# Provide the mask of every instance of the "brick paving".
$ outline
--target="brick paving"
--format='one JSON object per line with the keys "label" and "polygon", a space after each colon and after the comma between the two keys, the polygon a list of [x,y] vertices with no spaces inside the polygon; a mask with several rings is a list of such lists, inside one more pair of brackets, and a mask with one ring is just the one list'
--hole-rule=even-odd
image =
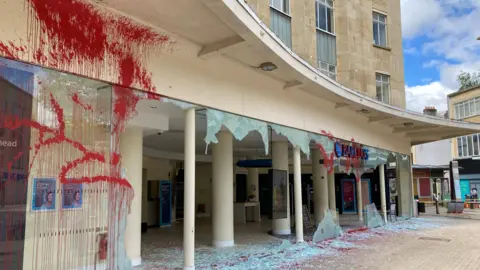
{"label": "brick paving", "polygon": [[361,244],[362,248],[348,250],[336,256],[328,257],[319,257],[296,267],[302,269],[480,269],[480,220],[466,219],[459,219],[444,217],[427,217],[434,222],[438,222],[443,227],[413,232],[407,232],[383,237],[367,239],[356,244]]}

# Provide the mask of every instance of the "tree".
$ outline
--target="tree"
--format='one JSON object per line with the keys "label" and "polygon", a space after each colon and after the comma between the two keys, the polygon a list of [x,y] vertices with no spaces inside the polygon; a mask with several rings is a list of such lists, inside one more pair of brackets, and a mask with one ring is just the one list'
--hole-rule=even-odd
{"label": "tree", "polygon": [[457,77],[457,81],[460,85],[460,91],[463,90],[477,86],[480,86],[480,73],[474,73],[476,72],[470,73],[466,73],[468,72],[461,71],[459,75]]}

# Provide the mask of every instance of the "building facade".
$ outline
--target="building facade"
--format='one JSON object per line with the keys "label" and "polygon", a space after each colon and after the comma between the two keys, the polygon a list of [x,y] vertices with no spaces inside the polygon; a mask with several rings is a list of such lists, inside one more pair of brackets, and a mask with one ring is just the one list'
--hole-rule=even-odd
{"label": "building facade", "polygon": [[[294,223],[296,242],[303,242],[303,198],[304,175],[312,174],[315,223],[321,222],[326,209],[352,215],[362,222],[364,205],[371,202],[379,204],[380,212],[386,217],[387,202],[396,204],[399,216],[412,217],[414,209],[411,155],[411,146],[480,131],[479,125],[417,114],[405,110],[399,1],[338,1],[277,1],[209,0],[143,1],[141,5],[133,1],[106,0],[99,2],[71,0],[8,0],[1,3],[0,14],[0,64],[7,72],[1,74],[1,100],[8,100],[0,116],[3,137],[0,153],[7,161],[3,163],[2,195],[15,193],[15,199],[7,198],[2,206],[0,262],[9,269],[127,269],[142,264],[142,224],[169,225],[174,218],[183,220],[180,238],[184,269],[195,269],[196,217],[209,216],[210,245],[220,248],[234,246],[236,219],[244,220],[246,207],[254,207],[257,218],[263,206],[271,216],[271,231],[276,235],[290,235]],[[259,178],[262,174],[272,185],[262,194]],[[17,84],[24,81],[27,73],[33,74],[33,88]],[[11,106],[12,96],[21,97],[21,110]],[[245,173],[243,191],[237,193]],[[18,137],[26,135],[28,147]],[[240,165],[243,159],[256,166]],[[430,133],[431,128],[442,128],[440,132]]]}
{"label": "building facade", "polygon": [[[460,179],[460,191],[462,199],[468,198],[480,188],[480,134],[474,133],[469,135],[458,137],[453,140],[452,147],[453,158],[458,161],[460,170],[459,169]],[[451,118],[468,122],[476,123],[480,123],[480,87],[474,87],[472,88],[458,91],[449,95],[448,98],[448,104]]]}
{"label": "building facade", "polygon": [[405,91],[400,6],[400,1],[393,0],[363,1],[303,0],[299,1],[281,0],[255,0],[247,1],[266,25],[290,48],[302,58],[331,78],[336,80],[342,85],[388,104],[405,109]]}

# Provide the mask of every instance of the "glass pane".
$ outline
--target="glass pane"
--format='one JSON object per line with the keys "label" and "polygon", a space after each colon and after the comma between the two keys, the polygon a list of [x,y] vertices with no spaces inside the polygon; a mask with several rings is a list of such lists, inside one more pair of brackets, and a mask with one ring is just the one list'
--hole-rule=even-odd
{"label": "glass pane", "polygon": [[377,73],[376,74],[376,81],[381,81],[381,74]]}
{"label": "glass pane", "polygon": [[473,136],[468,136],[468,150],[469,156],[473,156],[473,147],[474,149],[473,140]]}
{"label": "glass pane", "polygon": [[476,104],[476,114],[480,114],[480,98],[477,98],[475,102]]}
{"label": "glass pane", "polygon": [[471,116],[475,114],[475,107],[474,100],[471,100],[467,103],[469,103],[469,116]]}
{"label": "glass pane", "polygon": [[384,83],[383,86],[383,100],[384,98],[383,102],[388,103],[389,103],[390,99],[389,98],[389,85],[388,83]]}
{"label": "glass pane", "polygon": [[469,111],[468,104],[466,103],[463,104],[464,112],[464,117],[467,117],[469,115]]}
{"label": "glass pane", "polygon": [[462,138],[462,150],[464,158],[466,156],[468,156],[467,145],[467,141],[465,136],[463,137]]}
{"label": "glass pane", "polygon": [[386,22],[386,16],[381,14],[378,14],[379,21],[384,22]]}
{"label": "glass pane", "polygon": [[319,67],[323,70],[327,71],[328,69],[328,64],[323,62],[321,62],[321,67]]}
{"label": "glass pane", "polygon": [[378,20],[378,13],[373,13],[373,20]]}
{"label": "glass pane", "polygon": [[330,65],[329,66],[329,72],[336,73],[336,66]]}
{"label": "glass pane", "polygon": [[381,86],[382,84],[378,82],[376,84],[376,95],[378,100],[381,101],[382,101],[382,88]]}
{"label": "glass pane", "polygon": [[458,153],[458,157],[463,157],[462,150],[462,144],[460,136],[458,139],[457,137],[457,145]]}
{"label": "glass pane", "polygon": [[378,24],[377,22],[373,22],[373,31],[374,43],[375,45],[379,45],[380,44],[379,41]]}
{"label": "glass pane", "polygon": [[326,7],[323,5],[319,3],[317,4],[318,10],[318,23],[317,27],[323,30],[327,31],[327,26],[326,21],[327,23],[326,12]]}
{"label": "glass pane", "polygon": [[459,117],[459,110],[458,112],[459,107],[457,103],[455,106],[454,104],[454,111],[455,119],[458,119]]}
{"label": "glass pane", "polygon": [[379,40],[380,44],[378,45],[386,47],[387,43],[386,42],[386,25],[382,24],[379,24]]}
{"label": "glass pane", "polygon": [[464,106],[465,105],[461,104],[459,106],[459,114],[460,118],[464,118],[465,115],[464,110]]}
{"label": "glass pane", "polygon": [[283,11],[288,14],[289,14],[289,0],[283,0],[283,4],[282,9],[283,7],[282,11]]}
{"label": "glass pane", "polygon": [[381,76],[383,77],[383,82],[387,82],[388,84],[389,80],[389,77],[391,76],[385,75]]}
{"label": "glass pane", "polygon": [[327,0],[327,4],[331,7],[333,7],[333,0]]}
{"label": "glass pane", "polygon": [[333,25],[334,21],[333,10],[331,8],[327,8],[326,10],[327,14],[327,31],[331,33],[335,32],[334,31],[334,29]]}
{"label": "glass pane", "polygon": [[473,140],[474,154],[475,156],[479,155],[479,140],[478,135],[480,134],[476,134],[474,135],[473,136]]}

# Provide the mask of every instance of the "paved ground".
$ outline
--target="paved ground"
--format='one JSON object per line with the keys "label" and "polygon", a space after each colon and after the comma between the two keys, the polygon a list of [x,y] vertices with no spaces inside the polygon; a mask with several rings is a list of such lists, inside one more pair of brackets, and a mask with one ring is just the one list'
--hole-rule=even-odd
{"label": "paved ground", "polygon": [[[338,238],[317,243],[311,243],[311,235],[305,235],[306,242],[301,244],[294,244],[293,238],[288,241],[268,236],[264,227],[270,226],[261,226],[255,229],[252,224],[236,232],[236,248],[215,249],[210,246],[209,241],[211,237],[199,226],[195,259],[197,269],[228,269],[232,270],[245,269],[450,269],[480,269],[480,220],[440,216],[424,215],[423,217],[391,223],[384,227],[366,230],[360,229],[350,230],[344,227],[344,235]],[[181,238],[173,237],[175,228],[169,231],[169,236],[152,232],[148,237],[144,238],[142,255],[145,264],[137,269],[149,270],[154,269],[181,269],[183,256],[181,245]]]}
{"label": "paved ground", "polygon": [[426,229],[421,229],[417,231],[399,233],[394,235],[382,236],[356,241],[355,245],[360,247],[348,250],[336,256],[326,257],[319,257],[308,262],[303,263],[294,268],[307,269],[480,269],[480,220],[475,220],[440,217],[429,217],[428,219],[442,226],[438,228]]}

